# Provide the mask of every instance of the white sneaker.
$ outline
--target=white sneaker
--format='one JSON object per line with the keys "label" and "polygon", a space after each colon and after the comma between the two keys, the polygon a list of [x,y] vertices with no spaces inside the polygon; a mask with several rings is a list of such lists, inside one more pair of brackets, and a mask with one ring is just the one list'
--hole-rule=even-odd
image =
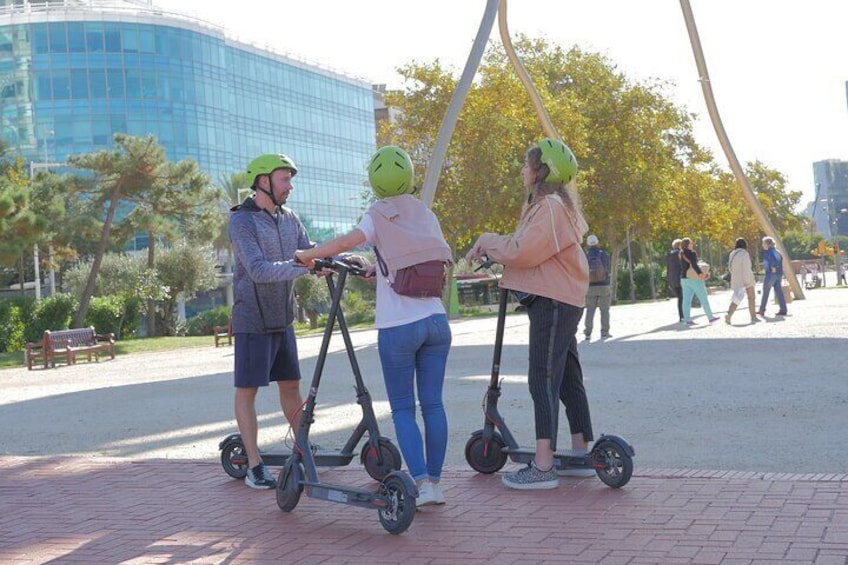
{"label": "white sneaker", "polygon": [[435,502],[438,505],[443,505],[446,503],[443,491],[441,487],[440,483],[431,483],[433,490]]}
{"label": "white sneaker", "polygon": [[419,493],[416,502],[416,506],[419,507],[438,504],[437,502],[433,484],[428,481],[424,481],[418,488]]}

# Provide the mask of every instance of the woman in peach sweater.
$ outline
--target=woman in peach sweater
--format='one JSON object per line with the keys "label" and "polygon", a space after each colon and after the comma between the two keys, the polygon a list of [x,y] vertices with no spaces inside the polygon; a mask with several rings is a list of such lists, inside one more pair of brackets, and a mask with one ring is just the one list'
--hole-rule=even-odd
{"label": "woman in peach sweater", "polygon": [[[488,233],[480,236],[467,255],[470,261],[486,257],[505,266],[500,286],[531,296],[528,311],[530,326],[528,383],[534,406],[536,437],[535,459],[525,469],[503,475],[502,480],[507,487],[523,490],[557,488],[558,481],[553,459],[560,399],[565,406],[574,450],[585,452],[593,436],[589,409],[577,349],[576,334],[583,311],[589,281],[587,261],[581,247],[583,236],[588,230],[573,183],[577,169],[576,159],[570,149],[559,140],[546,139],[527,151],[523,171],[523,183],[528,195],[516,232],[506,235]],[[572,475],[593,470],[575,469],[561,472]]]}

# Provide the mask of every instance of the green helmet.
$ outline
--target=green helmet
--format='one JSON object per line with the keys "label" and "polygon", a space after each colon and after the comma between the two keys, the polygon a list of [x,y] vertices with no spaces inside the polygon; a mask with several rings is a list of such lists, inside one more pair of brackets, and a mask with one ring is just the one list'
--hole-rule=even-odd
{"label": "green helmet", "polygon": [[249,164],[247,170],[247,174],[251,182],[251,186],[255,185],[257,176],[270,174],[275,170],[283,168],[291,170],[293,176],[297,174],[297,168],[293,160],[289,157],[283,154],[264,154],[252,160]]}
{"label": "green helmet", "polygon": [[561,141],[553,138],[546,138],[539,142],[538,146],[541,150],[541,161],[549,167],[550,171],[544,182],[562,183],[567,184],[571,182],[576,176],[578,166],[576,158],[570,148]]}
{"label": "green helmet", "polygon": [[368,167],[369,181],[373,191],[378,198],[385,198],[398,195],[412,193],[414,189],[413,185],[414,175],[413,165],[409,156],[403,149],[391,145],[380,148],[373,156]]}

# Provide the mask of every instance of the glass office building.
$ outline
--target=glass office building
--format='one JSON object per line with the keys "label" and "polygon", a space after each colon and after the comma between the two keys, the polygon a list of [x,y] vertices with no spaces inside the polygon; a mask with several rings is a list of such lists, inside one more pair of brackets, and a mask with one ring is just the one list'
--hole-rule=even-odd
{"label": "glass office building", "polygon": [[813,163],[816,197],[808,212],[812,215],[821,234],[828,238],[838,235],[848,236],[848,162],[830,159]]}
{"label": "glass office building", "polygon": [[68,155],[110,148],[113,134],[155,135],[172,161],[192,157],[216,182],[244,169],[251,158],[261,153],[286,152],[297,162],[299,171],[289,205],[316,227],[348,230],[360,216],[366,163],[375,148],[374,97],[369,83],[320,68],[228,37],[222,29],[190,17],[163,12],[145,0],[0,0],[0,114],[7,148],[36,163],[63,162]]}

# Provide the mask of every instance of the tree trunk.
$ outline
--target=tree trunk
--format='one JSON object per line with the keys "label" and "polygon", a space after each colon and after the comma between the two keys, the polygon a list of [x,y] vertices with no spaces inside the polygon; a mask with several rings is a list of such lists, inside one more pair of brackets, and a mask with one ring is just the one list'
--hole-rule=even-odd
{"label": "tree trunk", "polygon": [[[148,337],[156,337],[156,303],[154,299],[150,298],[147,302],[147,313],[148,311],[147,322],[148,329],[147,333]],[[155,250],[154,233],[148,229],[148,258],[147,265],[149,269],[153,269],[155,262]]]}
{"label": "tree trunk", "polygon": [[74,319],[74,327],[78,328],[83,327],[89,304],[94,291],[98,274],[108,243],[113,222],[120,196],[120,191],[116,190],[111,196],[99,243],[83,294],[80,300],[79,308]]}
{"label": "tree trunk", "polygon": [[653,259],[652,254],[650,257],[647,244],[643,241],[640,241],[640,249],[642,260],[646,267],[648,272],[648,279],[651,299],[655,301],[657,297],[655,280],[654,278]]}
{"label": "tree trunk", "polygon": [[22,251],[19,264],[19,286],[21,294],[21,298],[26,296],[25,289],[25,280],[26,278],[25,271],[24,254]]}

